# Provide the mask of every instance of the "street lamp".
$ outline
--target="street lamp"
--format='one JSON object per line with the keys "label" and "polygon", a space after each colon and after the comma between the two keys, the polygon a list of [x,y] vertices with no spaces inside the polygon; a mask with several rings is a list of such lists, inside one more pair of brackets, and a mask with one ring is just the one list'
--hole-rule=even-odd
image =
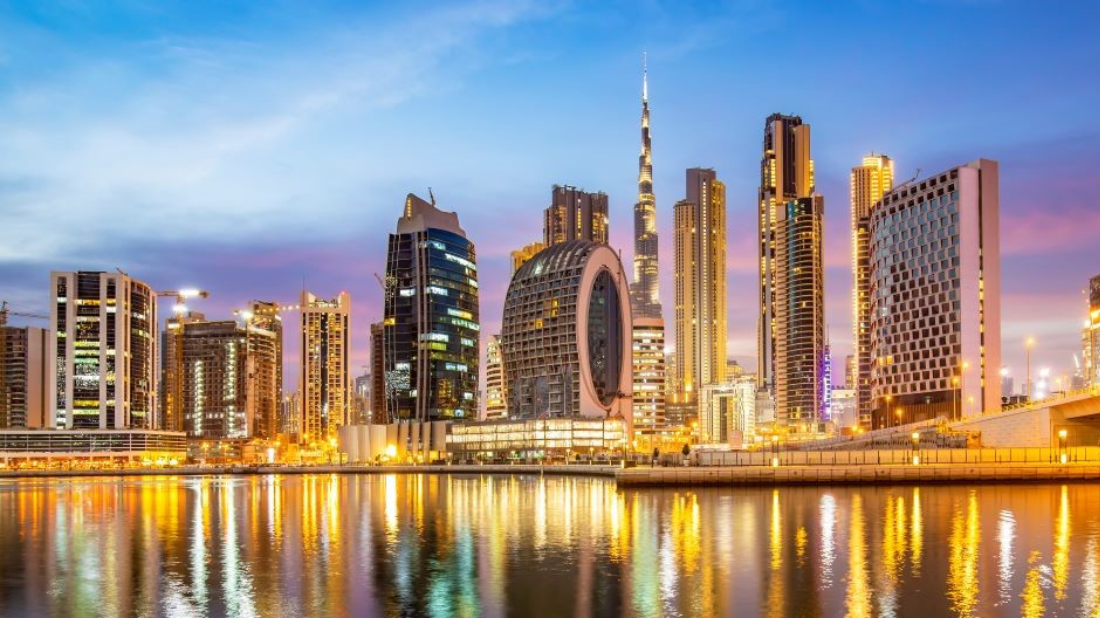
{"label": "street lamp", "polygon": [[1060,463],[1066,464],[1068,459],[1066,451],[1068,433],[1066,429],[1061,429],[1058,433],[1058,441],[1060,457]]}
{"label": "street lamp", "polygon": [[771,463],[772,467],[778,467],[779,463],[778,453],[779,443],[779,437],[776,433],[771,436],[772,443],[772,447],[773,455]]}
{"label": "street lamp", "polygon": [[1035,342],[1033,337],[1028,337],[1025,342],[1026,358],[1026,391],[1025,395],[1028,402],[1030,402],[1032,394],[1031,385],[1030,358],[1031,350]]}
{"label": "street lamp", "polygon": [[959,376],[954,376],[952,380],[954,388],[952,395],[952,420],[957,420],[958,416],[957,412],[958,406],[958,399],[960,396],[961,388],[959,388],[960,380]]}
{"label": "street lamp", "polygon": [[903,411],[901,407],[900,407],[895,410],[895,414],[897,419],[897,421],[896,425],[899,426],[902,424]]}
{"label": "street lamp", "polygon": [[912,446],[912,452],[913,450],[912,461],[913,465],[919,465],[920,459],[919,448],[919,444],[920,436],[919,432],[914,432],[911,434]]}

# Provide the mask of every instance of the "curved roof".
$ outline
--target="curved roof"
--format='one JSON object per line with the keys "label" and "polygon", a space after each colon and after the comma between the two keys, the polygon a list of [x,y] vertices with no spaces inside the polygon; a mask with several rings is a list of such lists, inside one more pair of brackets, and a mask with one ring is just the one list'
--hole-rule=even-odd
{"label": "curved roof", "polygon": [[590,255],[600,248],[610,248],[606,244],[585,240],[574,240],[556,244],[544,249],[525,262],[513,277],[513,281],[519,281],[570,268],[575,268],[584,265]]}

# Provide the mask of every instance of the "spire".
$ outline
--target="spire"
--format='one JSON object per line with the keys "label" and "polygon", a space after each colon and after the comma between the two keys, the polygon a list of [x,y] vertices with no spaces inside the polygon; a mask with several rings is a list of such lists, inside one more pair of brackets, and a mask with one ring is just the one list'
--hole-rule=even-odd
{"label": "spire", "polygon": [[643,102],[647,102],[647,52],[643,51]]}

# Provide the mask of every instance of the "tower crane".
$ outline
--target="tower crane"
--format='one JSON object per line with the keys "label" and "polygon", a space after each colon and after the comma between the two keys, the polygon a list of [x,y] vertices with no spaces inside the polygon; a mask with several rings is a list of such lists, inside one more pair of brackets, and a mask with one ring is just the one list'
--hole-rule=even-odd
{"label": "tower crane", "polygon": [[7,301],[0,301],[0,326],[3,326],[7,324],[8,316],[16,316],[34,319],[48,320],[51,318],[46,315],[16,311],[10,309]]}
{"label": "tower crane", "polygon": [[202,298],[204,299],[209,297],[209,292],[204,290],[192,289],[184,289],[182,290],[169,290],[156,292],[156,297],[167,297],[175,299],[175,304],[172,310],[177,314],[181,314],[187,311],[186,302],[188,298]]}

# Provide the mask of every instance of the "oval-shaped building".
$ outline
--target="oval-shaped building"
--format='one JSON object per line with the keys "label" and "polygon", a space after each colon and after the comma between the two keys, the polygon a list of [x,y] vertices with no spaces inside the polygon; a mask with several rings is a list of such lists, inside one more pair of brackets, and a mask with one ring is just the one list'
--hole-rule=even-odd
{"label": "oval-shaped building", "polygon": [[511,418],[622,417],[629,423],[631,412],[630,394],[632,379],[630,299],[626,275],[618,255],[606,244],[576,239],[550,246],[526,261],[514,275],[505,300],[502,333],[502,353],[509,414]]}

